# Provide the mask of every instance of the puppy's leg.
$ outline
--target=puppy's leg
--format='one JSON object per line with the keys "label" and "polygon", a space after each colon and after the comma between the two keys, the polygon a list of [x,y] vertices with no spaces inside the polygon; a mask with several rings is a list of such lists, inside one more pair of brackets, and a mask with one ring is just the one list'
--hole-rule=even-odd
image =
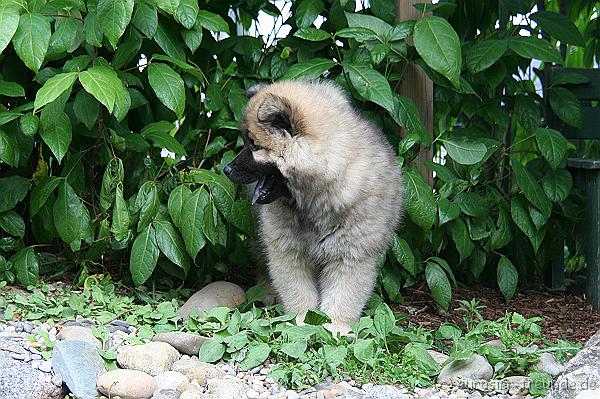
{"label": "puppy's leg", "polygon": [[287,250],[279,252],[277,251],[269,251],[269,270],[274,287],[285,308],[286,312],[298,314],[297,319],[299,323],[303,322],[305,316],[308,309],[318,309],[319,297],[312,265],[299,252]]}
{"label": "puppy's leg", "polygon": [[361,313],[373,290],[377,274],[378,260],[368,259],[358,262],[343,259],[326,265],[320,276],[321,299],[320,304],[320,309],[329,315],[332,320],[331,324],[326,326],[330,331],[346,334],[350,331],[351,324],[360,319]]}

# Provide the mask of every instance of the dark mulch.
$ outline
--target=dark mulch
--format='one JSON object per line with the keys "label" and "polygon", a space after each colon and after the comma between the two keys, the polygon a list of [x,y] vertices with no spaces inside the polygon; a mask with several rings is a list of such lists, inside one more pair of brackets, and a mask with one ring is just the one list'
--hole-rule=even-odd
{"label": "dark mulch", "polygon": [[455,310],[461,305],[456,301],[460,299],[469,300],[475,298],[486,307],[481,313],[487,319],[495,320],[507,312],[517,312],[526,317],[540,316],[544,318],[543,329],[543,336],[554,341],[559,338],[584,343],[593,335],[600,330],[600,311],[592,309],[583,296],[571,294],[552,294],[541,292],[528,291],[517,293],[509,305],[506,304],[500,292],[496,290],[484,287],[468,288],[454,288],[453,293],[453,298],[448,314],[443,314],[435,305],[428,288],[425,286],[417,289],[407,289],[403,293],[406,302],[402,305],[394,305],[394,310],[406,313],[408,318],[406,322],[410,322],[428,328],[433,329],[445,322],[451,322],[463,327],[462,313]]}

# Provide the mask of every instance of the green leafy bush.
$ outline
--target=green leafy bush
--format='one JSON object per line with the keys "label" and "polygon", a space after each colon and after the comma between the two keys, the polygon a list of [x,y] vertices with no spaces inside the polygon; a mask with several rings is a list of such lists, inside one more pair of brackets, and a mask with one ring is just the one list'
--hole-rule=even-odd
{"label": "green leafy bush", "polygon": [[[0,4],[1,99],[0,120],[0,228],[0,278],[34,285],[40,271],[59,273],[72,270],[84,277],[92,270],[126,266],[136,286],[151,281],[168,284],[191,277],[201,282],[227,274],[231,267],[247,266],[246,241],[252,234],[252,219],[244,193],[221,175],[221,170],[242,144],[236,128],[246,101],[244,90],[258,81],[326,76],[348,90],[364,113],[382,128],[397,148],[407,187],[406,220],[382,268],[380,293],[392,300],[401,301],[400,288],[425,278],[440,306],[448,308],[456,274],[461,281],[495,280],[508,301],[519,284],[541,274],[561,244],[555,231],[571,232],[579,209],[570,196],[573,181],[564,167],[569,145],[559,132],[545,127],[542,116],[546,103],[569,125],[581,124],[579,105],[560,84],[540,92],[536,86],[539,70],[531,67],[532,60],[562,64],[555,42],[582,44],[582,36],[570,20],[550,11],[538,12],[516,27],[510,17],[533,10],[533,0],[473,2],[458,0],[418,8],[436,13],[415,21],[394,22],[394,1],[373,1],[373,8],[355,12],[355,3],[344,0],[302,0],[291,4],[291,16],[284,15],[269,1],[227,2],[147,0],[70,0],[34,1],[16,0]],[[395,92],[411,66],[423,69],[435,84],[435,120],[433,132],[426,129],[412,100]],[[291,34],[279,39],[275,28],[266,39],[243,34],[255,28],[259,12],[291,26]],[[443,161],[424,163],[435,175],[433,192],[412,160],[426,148],[443,157]],[[537,37],[542,30],[552,41]],[[400,126],[407,134],[398,136]]]}

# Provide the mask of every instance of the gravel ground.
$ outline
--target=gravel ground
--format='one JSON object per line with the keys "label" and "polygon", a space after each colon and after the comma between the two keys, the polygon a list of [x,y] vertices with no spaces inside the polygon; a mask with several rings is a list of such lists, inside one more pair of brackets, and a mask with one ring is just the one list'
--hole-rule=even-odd
{"label": "gravel ground", "polygon": [[[230,364],[223,363],[218,365],[230,379],[235,379],[246,384],[249,389],[245,392],[246,398],[292,399],[305,398],[371,398],[402,399],[417,398],[440,399],[471,399],[490,398],[505,399],[528,398],[532,396],[514,395],[503,395],[487,396],[475,391],[470,391],[448,386],[436,386],[425,389],[408,389],[397,387],[368,384],[362,385],[352,380],[337,382],[329,380],[316,386],[299,392],[278,386],[268,375],[269,371],[274,365],[269,363],[245,372]],[[16,322],[0,323],[0,354],[7,353],[12,359],[28,364],[34,369],[41,371],[40,383],[61,387],[63,382],[60,376],[53,374],[52,361],[44,351],[54,345],[62,326],[75,326],[88,327],[94,324],[93,321],[78,317],[75,321],[67,322],[57,327],[46,323],[34,324],[30,322]],[[126,339],[135,335],[137,329],[120,320],[115,320],[108,327],[110,334],[104,345],[105,349],[112,348],[118,351],[127,344]],[[199,392],[204,389],[195,379],[190,382]],[[183,354],[180,359],[196,358]],[[0,370],[0,374],[10,373],[10,370]],[[42,336],[47,334],[49,342]]]}

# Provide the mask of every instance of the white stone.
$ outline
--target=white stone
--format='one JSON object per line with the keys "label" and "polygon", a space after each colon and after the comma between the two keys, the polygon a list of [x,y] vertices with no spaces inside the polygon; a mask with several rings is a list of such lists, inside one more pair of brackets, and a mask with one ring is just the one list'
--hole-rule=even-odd
{"label": "white stone", "polygon": [[179,352],[169,344],[162,342],[151,342],[141,345],[129,345],[123,348],[117,355],[117,362],[123,368],[142,371],[151,375],[155,376],[170,369],[174,362],[178,360],[179,356]]}
{"label": "white stone", "polygon": [[189,382],[187,377],[181,373],[174,371],[165,371],[154,377],[155,382],[158,390],[176,390],[181,383],[185,383]]}
{"label": "white stone", "polygon": [[204,385],[208,379],[224,377],[225,373],[221,368],[212,364],[190,359],[181,359],[172,364],[171,370],[181,373],[191,381],[196,379],[199,385]]}
{"label": "white stone", "polygon": [[108,372],[100,376],[97,382],[97,388],[100,392],[109,397],[119,396],[123,399],[143,399],[150,398],[156,389],[156,385],[153,378],[148,374],[138,370],[116,369]]}
{"label": "white stone", "polygon": [[243,289],[237,285],[229,282],[222,281],[218,281],[207,285],[190,297],[178,311],[178,313],[183,319],[188,319],[192,309],[197,309],[200,316],[208,310],[218,307],[236,307],[243,303],[246,299],[245,293]]}
{"label": "white stone", "polygon": [[57,335],[57,340],[76,340],[81,341],[88,342],[94,345],[99,348],[103,347],[102,346],[101,342],[94,336],[90,328],[79,326],[74,325],[72,326],[64,326],[61,330]]}

